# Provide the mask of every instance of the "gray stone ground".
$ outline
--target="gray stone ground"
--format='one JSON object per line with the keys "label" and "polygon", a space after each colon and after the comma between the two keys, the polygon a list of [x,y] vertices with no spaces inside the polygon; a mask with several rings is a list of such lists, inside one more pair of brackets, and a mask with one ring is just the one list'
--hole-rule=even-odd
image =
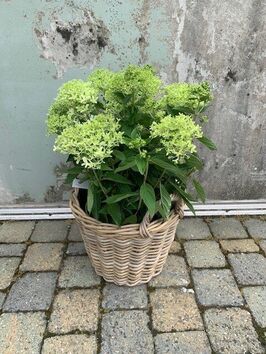
{"label": "gray stone ground", "polygon": [[266,217],[243,218],[187,218],[180,224],[166,264],[162,273],[148,284],[130,288],[108,284],[95,273],[86,254],[76,225],[71,221],[8,222],[0,223],[0,354],[58,354],[154,354],[221,354],[261,354],[265,353],[266,333]]}

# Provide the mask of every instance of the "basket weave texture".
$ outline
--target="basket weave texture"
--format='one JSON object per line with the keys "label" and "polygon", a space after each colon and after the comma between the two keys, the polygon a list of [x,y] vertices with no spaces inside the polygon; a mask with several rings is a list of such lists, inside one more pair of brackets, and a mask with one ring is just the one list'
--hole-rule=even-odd
{"label": "basket weave texture", "polygon": [[179,221],[183,216],[183,205],[182,201],[175,200],[173,209],[170,214],[169,218],[166,220],[161,219],[150,222],[148,215],[147,213],[140,224],[135,224],[125,225],[120,227],[112,224],[103,223],[89,216],[81,209],[78,198],[78,190],[74,190],[71,196],[70,203],[70,207],[78,225],[85,245],[86,250],[93,266],[97,274],[101,276],[108,282],[113,282],[118,285],[134,286],[140,284],[149,282],[150,279],[160,273],[166,260],[168,253],[175,235],[176,227]]}

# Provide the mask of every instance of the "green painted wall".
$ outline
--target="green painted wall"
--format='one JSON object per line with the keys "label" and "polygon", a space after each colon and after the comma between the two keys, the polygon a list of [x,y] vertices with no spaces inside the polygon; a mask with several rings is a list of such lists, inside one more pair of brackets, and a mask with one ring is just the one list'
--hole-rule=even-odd
{"label": "green painted wall", "polygon": [[[192,81],[206,79],[210,81],[217,97],[210,111],[211,120],[208,131],[218,141],[219,151],[212,157],[205,151],[206,171],[202,176],[203,183],[207,186],[210,198],[230,199],[259,198],[265,195],[265,122],[263,110],[261,87],[263,80],[261,49],[266,37],[263,33],[262,18],[264,9],[262,1],[226,1],[217,6],[218,2],[204,0],[199,4],[193,0],[165,1],[127,1],[104,0],[100,1],[24,0],[0,0],[0,51],[1,55],[0,94],[0,203],[5,204],[28,201],[41,202],[60,201],[67,198],[62,173],[64,158],[52,152],[53,139],[46,136],[45,122],[47,110],[56,94],[57,88],[64,82],[73,78],[85,78],[94,67],[120,68],[130,63],[150,63],[156,66],[165,81],[170,82],[178,79]],[[98,31],[94,41],[89,32],[90,25]],[[74,52],[73,44],[78,42],[78,53]],[[61,34],[72,37],[67,41]]]}

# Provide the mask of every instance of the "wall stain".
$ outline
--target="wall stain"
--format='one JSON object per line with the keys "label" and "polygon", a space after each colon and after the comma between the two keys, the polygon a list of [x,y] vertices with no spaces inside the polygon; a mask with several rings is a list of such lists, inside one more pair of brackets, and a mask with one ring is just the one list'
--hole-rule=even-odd
{"label": "wall stain", "polygon": [[149,19],[150,7],[151,5],[149,0],[146,1],[144,0],[137,15],[135,17],[135,21],[140,33],[140,36],[137,41],[139,46],[140,54],[139,64],[143,64],[147,63],[148,59],[147,53],[146,50],[149,44],[149,34],[148,30],[149,26]]}
{"label": "wall stain", "polygon": [[65,183],[66,173],[67,168],[69,167],[67,163],[59,163],[61,164],[55,166],[54,171],[54,173],[56,177],[56,184],[54,185],[49,186],[46,191],[44,197],[44,201],[49,203],[61,201],[66,199],[65,196],[71,189],[70,185]]}
{"label": "wall stain", "polygon": [[234,82],[238,81],[237,80],[236,76],[237,72],[229,68],[227,73],[225,77],[225,81],[227,81],[227,82],[231,80]]}
{"label": "wall stain", "polygon": [[36,201],[31,197],[29,193],[24,193],[24,194],[16,198],[15,197],[14,203],[20,204],[25,203],[32,203]]}
{"label": "wall stain", "polygon": [[97,63],[106,48],[112,49],[110,41],[110,32],[102,20],[98,19],[94,16],[93,12],[87,9],[81,9],[81,15],[74,21],[64,21],[60,14],[60,10],[54,11],[48,16],[49,28],[43,26],[44,18],[44,14],[40,11],[36,17],[36,23],[34,28],[34,32],[39,42],[42,52],[40,56],[54,63],[56,67],[57,73],[56,78],[60,78],[69,68],[76,67],[80,68],[89,66],[92,69]]}

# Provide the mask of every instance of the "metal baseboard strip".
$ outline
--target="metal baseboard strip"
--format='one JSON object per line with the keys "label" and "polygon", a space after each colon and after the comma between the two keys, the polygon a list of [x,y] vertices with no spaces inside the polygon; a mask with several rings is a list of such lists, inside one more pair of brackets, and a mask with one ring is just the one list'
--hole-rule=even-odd
{"label": "metal baseboard strip", "polygon": [[[196,212],[196,216],[223,216],[246,215],[266,215],[266,200],[243,200],[241,201],[233,200],[231,201],[209,201],[204,204],[194,203],[194,207]],[[43,206],[27,206],[19,207],[19,204],[14,206],[4,207],[0,207],[0,221],[15,220],[43,220],[74,219],[70,209],[67,207],[51,206],[47,207]],[[187,208],[185,208],[185,216],[193,216],[193,213]]]}

